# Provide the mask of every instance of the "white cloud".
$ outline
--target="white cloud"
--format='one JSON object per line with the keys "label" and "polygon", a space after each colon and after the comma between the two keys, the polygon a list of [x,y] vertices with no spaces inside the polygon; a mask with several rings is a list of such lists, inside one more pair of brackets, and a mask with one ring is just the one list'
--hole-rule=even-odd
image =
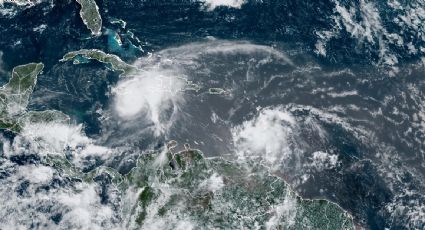
{"label": "white cloud", "polygon": [[[38,148],[42,148],[43,150],[48,150],[49,153],[54,154],[62,153],[62,152],[67,146],[74,149],[78,146],[90,144],[91,140],[89,138],[82,134],[82,125],[76,125],[76,126],[60,123],[51,122],[53,123],[34,123],[26,124],[21,132],[21,136],[31,140],[38,145]],[[39,151],[44,152],[46,151]]]}
{"label": "white cloud", "polygon": [[389,213],[392,220],[397,220],[399,224],[404,223],[403,227],[406,229],[420,229],[423,227],[425,218],[425,203],[423,200],[420,192],[413,190],[409,188],[404,188],[400,193],[393,197],[392,201],[385,205],[385,211]]}
{"label": "white cloud", "polygon": [[113,218],[113,211],[110,207],[100,204],[100,198],[95,189],[94,185],[80,185],[81,193],[69,193],[65,192],[59,193],[57,197],[57,201],[64,205],[70,210],[70,211],[63,215],[61,223],[69,227],[83,229],[104,229],[105,227],[101,225],[101,223]]}
{"label": "white cloud", "polygon": [[[38,165],[31,165],[19,166],[7,160],[0,165],[1,171],[8,172],[2,180],[2,189],[0,189],[0,202],[3,206],[0,210],[0,229],[31,229],[31,226],[42,226],[43,229],[60,229],[64,227],[83,229],[119,229],[120,226],[116,226],[117,219],[112,209],[109,205],[102,204],[97,189],[96,184],[87,184],[83,182],[74,182],[61,177],[61,173],[55,169],[48,166]],[[46,189],[45,185],[50,183],[54,175],[58,179],[62,181],[60,188],[56,186],[52,186]],[[60,214],[59,225],[53,221],[52,216]]]}
{"label": "white cloud", "polygon": [[[18,7],[19,8],[23,8],[21,9],[29,8],[41,3],[44,0],[0,0],[0,15],[8,17],[12,17],[16,15]],[[17,7],[9,8],[4,8],[4,3],[10,3],[15,5]]]}
{"label": "white cloud", "polygon": [[102,146],[96,145],[94,140],[86,136],[84,133],[82,124],[76,125],[60,122],[44,122],[42,123],[30,123],[24,124],[21,133],[15,137],[11,145],[6,142],[3,146],[3,151],[6,157],[10,157],[16,155],[26,155],[35,153],[43,156],[48,155],[60,155],[65,156],[65,153],[71,153],[74,164],[79,164],[83,158],[90,156],[96,156],[105,159],[110,156],[114,152],[110,149]]}
{"label": "white cloud", "polygon": [[40,33],[41,33],[47,28],[47,24],[42,24],[38,26],[33,28],[33,31]]}
{"label": "white cloud", "polygon": [[[425,49],[422,44],[425,40],[425,28],[422,23],[425,19],[425,2],[418,0],[414,0],[406,2],[395,0],[388,0],[386,3],[388,6],[385,11],[379,10],[374,1],[366,0],[360,0],[357,4],[353,2],[349,5],[342,3],[337,0],[333,0],[335,5],[334,14],[329,19],[333,22],[333,26],[331,30],[316,31],[317,40],[315,52],[320,55],[326,56],[326,45],[334,38],[339,38],[344,30],[359,43],[370,49],[378,49],[377,55],[380,57],[374,64],[391,67],[390,74],[397,72],[397,68],[393,65],[399,64],[398,55],[400,49],[404,49],[408,54],[412,55],[423,54]],[[388,28],[389,25],[395,28]]]}
{"label": "white cloud", "polygon": [[170,63],[182,65],[186,65],[197,64],[196,59],[206,54],[211,55],[223,54],[228,55],[240,54],[247,55],[260,55],[264,58],[259,62],[264,62],[273,60],[276,61],[281,61],[286,64],[294,65],[291,59],[284,53],[269,46],[252,44],[245,41],[237,42],[222,40],[212,40],[202,43],[193,43],[173,48],[166,49],[158,53],[164,63]]}
{"label": "white cloud", "polygon": [[290,157],[292,150],[289,148],[291,136],[293,135],[294,128],[296,124],[295,120],[290,113],[278,108],[274,109],[268,108],[260,111],[259,115],[253,119],[245,122],[241,125],[233,128],[232,133],[234,143],[240,158],[251,157],[257,157],[259,156],[269,164],[273,165],[277,164]]}
{"label": "white cloud", "polygon": [[29,5],[33,6],[32,5],[40,3],[41,1],[22,0],[0,0],[0,6],[4,4],[5,3],[10,3],[15,4],[19,6],[25,6]]}
{"label": "white cloud", "polygon": [[266,222],[266,229],[279,229],[279,224],[284,222],[286,227],[295,225],[295,220],[297,213],[297,204],[296,200],[292,195],[292,194],[288,192],[285,197],[284,201],[282,203],[272,207],[273,216]]}
{"label": "white cloud", "polygon": [[90,145],[86,145],[79,153],[79,157],[96,156],[110,156],[112,150],[106,147],[97,145],[89,144]]}
{"label": "white cloud", "polygon": [[4,70],[3,57],[3,53],[4,52],[0,51],[0,75],[1,75],[8,73]]}
{"label": "white cloud", "polygon": [[[187,204],[185,204],[183,200],[179,201],[177,205],[173,206],[173,209],[168,210],[165,215],[161,216],[158,213],[159,209],[165,205],[170,199],[174,194],[181,192],[180,188],[173,187],[170,184],[157,182],[158,183],[154,183],[154,189],[158,190],[158,197],[145,208],[147,213],[142,225],[143,226],[136,226],[136,228],[147,230],[153,230],[160,229],[169,230],[176,229],[187,230],[196,229],[196,223],[191,220],[189,216],[185,215]],[[136,209],[135,213],[139,212],[143,208],[139,205]]]}
{"label": "white cloud", "polygon": [[320,151],[318,151],[313,153],[311,166],[317,169],[317,170],[330,169],[334,168],[339,164],[338,157],[338,156],[334,154],[330,154],[326,152]]}
{"label": "white cloud", "polygon": [[[364,0],[360,0],[358,5],[353,4],[348,7],[336,0],[334,0],[335,6],[334,10],[335,14],[330,19],[335,23],[332,29],[328,31],[320,31],[316,32],[318,39],[316,46],[316,53],[321,55],[326,56],[326,44],[333,38],[338,38],[344,30],[350,34],[358,43],[362,44],[377,45],[378,49],[379,60],[376,64],[387,66],[394,66],[399,62],[396,53],[389,47],[392,45],[408,48],[408,44],[403,41],[403,32],[397,33],[390,33],[381,18],[381,13],[372,1]],[[394,21],[399,22],[401,28],[407,28],[408,25],[413,25],[414,23],[407,22],[397,12],[390,17],[396,16]],[[411,19],[421,14],[417,12],[412,12]],[[414,27],[415,31],[420,32],[420,29]],[[397,4],[389,3],[392,6],[399,5],[397,1]],[[397,68],[392,67],[393,71],[397,71]],[[407,25],[403,25],[405,21]],[[412,47],[409,48],[413,51]],[[418,6],[417,8],[422,8]]]}
{"label": "white cloud", "polygon": [[[352,36],[356,38],[361,42],[365,40],[373,45],[377,41],[380,49],[379,53],[382,63],[389,65],[393,65],[398,63],[397,57],[389,51],[388,42],[384,36],[391,37],[387,30],[382,24],[378,9],[374,5],[372,2],[361,0],[360,3],[360,14],[363,19],[359,22],[355,21],[356,10],[353,8],[348,9],[340,5],[339,2],[336,2],[336,11],[341,15],[340,19],[345,28]],[[398,37],[397,35],[392,37]]]}
{"label": "white cloud", "polygon": [[18,171],[19,175],[28,180],[32,183],[46,183],[52,180],[54,172],[54,170],[50,167],[45,166],[41,165],[40,166],[30,165],[27,165],[19,167]]}
{"label": "white cloud", "polygon": [[141,115],[142,115],[149,121],[153,123],[153,130],[156,136],[162,134],[166,129],[169,124],[168,117],[162,120],[162,116],[165,111],[171,109],[173,114],[176,113],[180,105],[183,101],[182,92],[186,83],[182,76],[177,71],[154,69],[146,71],[140,71],[137,75],[130,78],[122,80],[112,91],[115,97],[115,109],[120,117],[125,120],[131,120]]}
{"label": "white cloud", "polygon": [[207,7],[207,10],[211,11],[212,10],[219,6],[225,6],[235,8],[241,8],[242,4],[246,3],[245,2],[245,0],[204,0],[205,3]]}
{"label": "white cloud", "polygon": [[215,192],[221,190],[224,186],[224,182],[222,176],[218,175],[217,173],[213,173],[207,180],[203,181],[200,185],[201,189],[202,187],[206,187],[209,191]]}

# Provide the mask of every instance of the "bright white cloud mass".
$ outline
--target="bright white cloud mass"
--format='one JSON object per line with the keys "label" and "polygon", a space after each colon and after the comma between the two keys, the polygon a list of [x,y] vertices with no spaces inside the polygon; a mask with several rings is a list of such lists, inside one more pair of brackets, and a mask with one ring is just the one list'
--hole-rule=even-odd
{"label": "bright white cloud mass", "polygon": [[134,119],[135,117],[142,116],[153,123],[155,135],[158,135],[162,133],[166,127],[166,122],[162,117],[166,110],[171,108],[173,113],[179,108],[179,104],[183,101],[182,92],[185,85],[185,82],[181,76],[179,76],[177,71],[158,70],[153,69],[148,71],[140,71],[137,75],[130,78],[122,80],[112,91],[115,97],[115,109],[120,117],[123,119],[128,120]]}
{"label": "bright white cloud mass", "polygon": [[209,10],[213,10],[217,7],[220,6],[224,6],[236,8],[240,8],[245,2],[245,0],[205,0],[205,4],[207,5],[207,9]]}
{"label": "bright white cloud mass", "polygon": [[260,111],[258,116],[251,120],[245,122],[241,125],[234,128],[233,131],[233,137],[239,156],[243,158],[248,157],[260,157],[270,164],[275,165],[279,163],[284,159],[290,157],[291,151],[289,147],[296,123],[295,119],[293,118],[291,114],[279,108],[267,108]]}

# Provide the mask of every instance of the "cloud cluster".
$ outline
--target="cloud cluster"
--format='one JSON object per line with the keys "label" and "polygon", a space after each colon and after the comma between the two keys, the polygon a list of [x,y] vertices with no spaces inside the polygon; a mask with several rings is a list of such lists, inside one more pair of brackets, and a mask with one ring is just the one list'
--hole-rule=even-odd
{"label": "cloud cluster", "polygon": [[235,8],[241,8],[242,4],[246,3],[245,2],[245,0],[205,0],[204,3],[206,4],[207,8],[207,10],[211,11],[220,6],[225,6]]}
{"label": "cloud cluster", "polygon": [[291,158],[292,151],[290,147],[297,123],[291,114],[279,108],[267,108],[260,111],[258,115],[253,119],[245,122],[239,126],[233,128],[232,133],[235,147],[240,158],[253,157],[261,157],[267,164],[276,166],[286,159]]}
{"label": "cloud cluster", "polygon": [[170,116],[164,116],[164,113],[171,110],[171,117],[178,112],[180,105],[183,101],[182,92],[186,83],[177,71],[158,69],[148,70],[140,71],[138,74],[127,79],[122,80],[117,86],[112,89],[115,101],[115,109],[119,116],[126,121],[130,121],[141,116],[152,123],[152,129],[156,136],[162,134],[170,124]]}
{"label": "cloud cluster", "polygon": [[[0,229],[58,229],[64,226],[71,228],[86,229],[119,229],[120,226],[114,225],[117,219],[110,205],[102,203],[98,192],[99,188],[96,184],[90,184],[83,182],[70,183],[68,178],[52,167],[41,165],[25,165],[19,166],[9,161],[3,161],[0,167],[0,170],[5,173],[2,179],[2,189],[0,189],[0,201],[2,205],[0,212]],[[60,183],[60,187],[54,185]]]}
{"label": "cloud cluster", "polygon": [[76,165],[80,165],[85,158],[90,156],[99,157],[102,159],[106,159],[112,155],[113,151],[111,149],[96,144],[94,140],[85,135],[82,124],[75,125],[64,122],[43,122],[39,123],[28,123],[23,126],[21,133],[14,138],[13,142],[10,143],[6,141],[3,144],[3,150],[4,156],[8,158],[13,156],[34,154],[35,153],[40,156],[54,155],[65,156],[70,154],[71,159]]}

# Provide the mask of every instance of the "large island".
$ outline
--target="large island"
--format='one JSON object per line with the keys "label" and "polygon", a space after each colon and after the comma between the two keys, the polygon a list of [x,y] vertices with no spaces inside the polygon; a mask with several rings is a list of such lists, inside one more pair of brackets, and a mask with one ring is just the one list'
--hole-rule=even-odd
{"label": "large island", "polygon": [[73,60],[74,65],[75,64],[83,63],[87,60],[95,60],[101,62],[110,66],[112,70],[116,71],[120,71],[124,75],[128,74],[137,68],[124,62],[121,58],[116,55],[112,54],[108,54],[100,50],[94,49],[80,49],[82,50],[73,51],[66,53],[60,61],[60,62],[64,62]]}

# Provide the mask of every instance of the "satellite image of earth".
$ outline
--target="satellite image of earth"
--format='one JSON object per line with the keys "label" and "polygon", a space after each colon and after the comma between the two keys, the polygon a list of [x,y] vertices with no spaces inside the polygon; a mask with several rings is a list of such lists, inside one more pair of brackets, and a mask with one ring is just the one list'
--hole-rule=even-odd
{"label": "satellite image of earth", "polygon": [[229,229],[376,229],[380,230],[425,229],[425,0],[69,0],[0,0],[0,183],[0,230],[31,229],[146,229],[150,230]]}

